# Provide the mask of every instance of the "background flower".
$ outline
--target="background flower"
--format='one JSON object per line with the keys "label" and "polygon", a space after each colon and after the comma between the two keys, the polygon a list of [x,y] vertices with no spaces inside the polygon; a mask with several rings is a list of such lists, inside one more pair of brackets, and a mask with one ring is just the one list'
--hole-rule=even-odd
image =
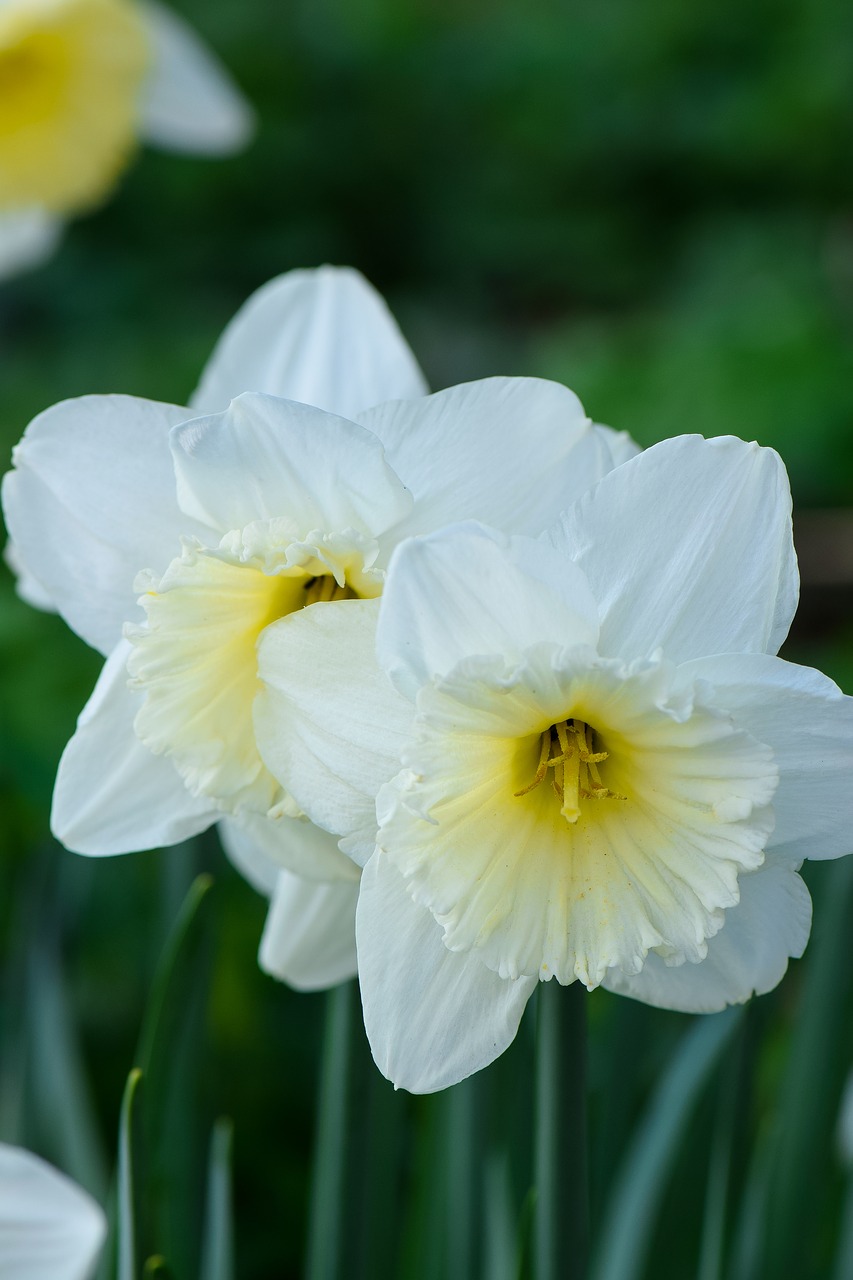
{"label": "background flower", "polygon": [[252,113],[225,71],[184,21],[154,0],[9,0],[0,9],[0,275],[31,266],[53,250],[63,218],[96,206],[110,192],[139,139],[176,151],[223,155],[244,146],[252,132]]}
{"label": "background flower", "polygon": [[18,1280],[87,1280],[92,1274],[106,1234],[106,1219],[99,1205],[77,1185],[32,1153],[0,1143],[0,1272]]}

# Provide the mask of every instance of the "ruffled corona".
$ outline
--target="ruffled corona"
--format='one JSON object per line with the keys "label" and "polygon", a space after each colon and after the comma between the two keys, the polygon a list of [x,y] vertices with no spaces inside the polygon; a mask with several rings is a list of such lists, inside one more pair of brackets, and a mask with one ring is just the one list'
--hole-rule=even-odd
{"label": "ruffled corona", "polygon": [[472,950],[502,977],[537,976],[597,986],[610,968],[636,974],[651,949],[673,964],[701,960],[723,923],[725,910],[738,902],[738,874],[758,868],[774,821],[769,807],[778,778],[772,752],[692,694],[672,694],[672,670],[660,661],[627,666],[589,651],[540,648],[513,670],[500,669],[493,660],[472,661],[420,695],[417,736],[405,759],[407,768],[381,797],[379,847],[402,872],[414,897],[432,911],[451,950]]}
{"label": "ruffled corona", "polygon": [[253,704],[259,688],[256,646],[263,629],[282,617],[313,604],[378,594],[382,577],[368,566],[376,554],[376,544],[358,535],[324,535],[318,532],[300,543],[283,544],[275,540],[284,521],[269,521],[226,535],[217,549],[189,540],[161,578],[146,572],[137,580],[147,624],[125,628],[133,648],[128,664],[132,687],[146,695],[135,722],[136,734],[153,752],[171,757],[192,793],[208,797],[226,811],[248,810],[273,817],[299,814],[299,809],[265,767],[258,752],[253,725]]}

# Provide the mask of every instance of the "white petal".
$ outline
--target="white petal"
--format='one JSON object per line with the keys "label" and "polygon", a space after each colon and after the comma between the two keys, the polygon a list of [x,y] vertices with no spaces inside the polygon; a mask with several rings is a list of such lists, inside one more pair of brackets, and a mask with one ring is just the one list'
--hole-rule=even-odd
{"label": "white petal", "polygon": [[550,540],[574,558],[588,577],[601,612],[601,651],[628,659],[645,656],[662,646],[669,660],[680,662],[707,654],[738,651],[775,652],[786,635],[797,604],[798,583],[791,529],[791,498],[785,470],[776,452],[728,437],[710,441],[693,436],[666,440],[618,467],[569,510]]}
{"label": "white petal", "polygon": [[355,935],[355,914],[359,891],[358,882],[340,881],[325,883],[310,881],[283,871],[279,875],[264,930],[259,953],[259,963],[263,970],[298,990],[323,990],[354,977],[357,971]]}
{"label": "white petal", "polygon": [[11,1280],[89,1280],[106,1235],[106,1218],[100,1207],[83,1189],[38,1157],[21,1149],[0,1143],[0,1275]]}
{"label": "white petal", "polygon": [[55,252],[62,234],[63,223],[46,210],[38,207],[0,212],[0,279],[34,268],[50,257]]}
{"label": "white petal", "polygon": [[779,771],[779,786],[773,801],[776,823],[769,845],[779,857],[827,859],[850,853],[853,848],[853,701],[822,673],[763,654],[713,656],[682,665],[678,673],[679,680],[689,683],[703,678],[713,685],[713,702],[731,712],[737,723],[772,748]]}
{"label": "white petal", "polygon": [[356,921],[359,970],[366,1030],[378,1068],[396,1085],[417,1094],[436,1091],[456,1083],[495,1060],[514,1039],[524,1007],[536,984],[536,979],[502,980],[470,954],[449,952],[442,942],[441,931],[429,911],[410,900],[400,874],[378,854],[370,860],[363,874]]}
{"label": "white petal", "polygon": [[593,430],[575,394],[559,384],[527,378],[493,378],[453,387],[419,401],[382,404],[357,418],[383,441],[390,463],[413,493],[416,501],[411,516],[393,531],[395,538],[428,532],[452,521],[477,519],[510,533],[539,534],[573,501],[610,469],[612,462],[608,444]]}
{"label": "white petal", "polygon": [[140,134],[146,140],[165,149],[212,155],[226,154],[241,149],[250,140],[254,127],[254,114],[222,64],[188,24],[173,11],[153,0],[138,0],[138,9],[151,45],[151,68],[145,82],[140,110]]}
{"label": "white petal", "polygon": [[791,866],[769,860],[762,868],[740,878],[741,902],[727,911],[724,927],[708,944],[708,954],[703,961],[668,967],[659,955],[649,954],[641,972],[631,977],[612,970],[603,984],[608,989],[662,1008],[697,1013],[711,1013],[776,988],[787,970],[789,957],[801,957],[808,940],[811,924],[811,901],[805,883]]}
{"label": "white petal", "polygon": [[53,601],[35,577],[23,563],[19,550],[10,538],[3,551],[3,559],[15,577],[15,589],[19,597],[32,607],[47,612],[55,612]]}
{"label": "white petal", "polygon": [[184,423],[171,434],[180,506],[188,514],[223,532],[275,517],[286,517],[292,526],[291,538],[296,539],[316,530],[340,531],[351,529],[374,536],[402,517],[411,506],[411,498],[386,461],[378,439],[354,423],[309,406],[253,392],[235,398],[226,412]]}
{"label": "white petal", "polygon": [[393,555],[384,592],[377,635],[377,655],[399,691],[414,702],[418,690],[434,676],[446,674],[456,663],[471,656],[498,654],[511,663],[520,659],[523,649],[547,640],[564,646],[595,645],[598,637],[597,607],[585,579],[569,557],[554,552],[546,543],[524,538],[511,538],[473,523],[452,526],[426,537],[406,540]]}
{"label": "white petal", "polygon": [[141,568],[164,566],[179,552],[179,536],[203,531],[178,510],[168,434],[173,425],[188,418],[186,409],[127,396],[86,396],[57,404],[34,419],[13,454],[15,468],[3,478],[3,503],[7,526],[21,559],[72,628],[106,655],[121,637],[123,622],[139,615],[133,581]]}
{"label": "white petal", "polygon": [[641,452],[640,446],[635,442],[627,431],[617,431],[610,427],[602,424],[595,424],[594,429],[607,445],[610,454],[613,467],[620,465]]}
{"label": "white petal", "polygon": [[239,820],[227,819],[221,822],[219,830],[223,845],[230,859],[259,892],[272,896],[279,871],[286,870],[303,879],[318,882],[358,882],[359,870],[350,859],[340,852],[336,838],[307,820],[284,816],[274,819],[245,813]]}
{"label": "white petal", "polygon": [[289,789],[302,809],[319,825],[346,837],[345,850],[362,864],[373,851],[376,830],[375,795],[380,786],[400,769],[400,755],[413,715],[413,707],[396,692],[375,660],[374,643],[378,602],[353,600],[312,605],[266,629],[259,644],[259,672],[263,686],[255,702],[255,733],[266,766]]}
{"label": "white petal", "polygon": [[271,280],[253,294],[226,327],[208,363],[191,403],[199,414],[223,412],[233,398],[245,391],[257,391],[309,404],[346,418],[384,400],[413,398],[426,394],[426,382],[386,303],[357,270],[325,266],[315,270],[295,270]]}
{"label": "white petal", "polygon": [[132,724],[141,701],[127,686],[126,662],[130,646],[123,640],[109,657],[61,759],[53,796],[51,828],[57,839],[76,852],[97,856],[123,853],[174,844],[207,828],[219,814],[189,794],[170,760],[152,754],[137,738]]}

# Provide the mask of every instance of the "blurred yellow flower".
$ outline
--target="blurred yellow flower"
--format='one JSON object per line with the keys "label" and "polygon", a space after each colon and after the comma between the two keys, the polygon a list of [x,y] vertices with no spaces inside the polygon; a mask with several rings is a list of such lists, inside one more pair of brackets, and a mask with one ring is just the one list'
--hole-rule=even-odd
{"label": "blurred yellow flower", "polygon": [[7,0],[0,5],[0,274],[27,266],[45,256],[56,244],[59,219],[94,206],[108,195],[140,139],[170,148],[205,153],[225,153],[245,144],[251,130],[251,112],[224,70],[179,17],[147,0]]}
{"label": "blurred yellow flower", "polygon": [[100,200],[113,184],[134,143],[137,98],[150,54],[144,27],[135,8],[123,0],[20,0],[0,9],[0,198],[5,208],[34,204],[62,213],[74,212]]}

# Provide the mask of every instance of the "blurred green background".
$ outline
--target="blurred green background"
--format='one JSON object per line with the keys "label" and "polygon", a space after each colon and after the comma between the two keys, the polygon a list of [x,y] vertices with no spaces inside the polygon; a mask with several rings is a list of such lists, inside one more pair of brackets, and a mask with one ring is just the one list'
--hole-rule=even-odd
{"label": "blurred green background", "polygon": [[[387,297],[434,388],[494,373],[541,375],[569,383],[595,419],[630,431],[642,445],[679,432],[734,433],[778,448],[789,468],[798,510],[849,505],[853,477],[853,9],[831,0],[659,0],[655,3],[479,0],[175,0],[220,53],[259,112],[257,140],[235,160],[205,161],[142,151],[107,207],[70,227],[57,258],[38,271],[0,285],[0,437],[5,455],[37,411],[66,396],[116,390],[179,403],[188,396],[221,328],[251,291],[279,271],[328,262],[357,265]],[[216,1114],[234,1118],[238,1275],[252,1280],[300,1274],[324,997],[295,996],[259,973],[254,959],[266,905],[229,869],[214,843],[92,864],[54,847],[46,830],[53,771],[100,664],[58,621],[21,605],[4,570],[0,598],[0,936],[4,966],[0,1054],[0,1136],[37,1148],[101,1190],[114,1147],[119,1105],[160,949],[195,870],[213,871],[210,942],[198,966],[199,1020],[190,1053],[184,1110],[187,1150],[198,1151]],[[655,1276],[675,1277],[713,1275],[824,1277],[838,1253],[846,1177],[833,1140],[841,1089],[852,1060],[850,875],[841,864],[811,868],[809,880],[824,907],[809,954],[777,992],[750,1007],[738,1033],[739,1083],[730,1107],[720,1271],[707,1244],[712,1137],[733,1087],[719,1072],[694,1114],[650,1244]],[[593,1208],[601,1222],[627,1142],[686,1020],[597,994],[593,999]],[[844,548],[818,538],[816,556],[835,585],[809,581],[788,656],[820,666],[853,693],[853,584],[832,571]],[[405,1273],[393,1241],[348,1274],[447,1276],[448,1222],[417,1200],[430,1162],[399,1140],[388,1217],[409,1226]],[[373,1083],[370,1106],[434,1134],[447,1121],[448,1100],[413,1104]],[[765,1197],[777,1217],[790,1271],[750,1251],[749,1226]],[[806,1228],[787,1238],[782,1210],[797,1202]],[[773,1191],[765,1166],[779,1159],[789,1183]],[[443,1240],[427,1258],[417,1235]],[[185,1185],[202,1186],[194,1165]]]}

